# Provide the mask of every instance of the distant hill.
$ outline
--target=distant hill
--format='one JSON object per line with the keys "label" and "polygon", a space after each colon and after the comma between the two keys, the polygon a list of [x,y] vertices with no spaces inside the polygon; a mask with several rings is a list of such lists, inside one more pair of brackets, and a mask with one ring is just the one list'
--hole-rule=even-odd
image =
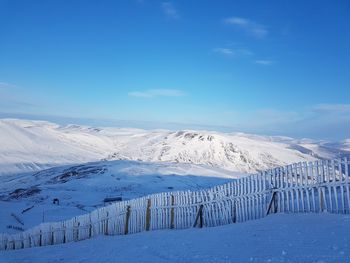
{"label": "distant hill", "polygon": [[1,119],[0,124],[0,175],[35,171],[60,165],[102,160],[131,160],[153,162],[173,162],[198,164],[221,168],[231,171],[249,173],[280,165],[302,161],[311,161],[321,158],[334,158],[350,154],[350,140],[334,143],[305,139],[301,140],[285,137],[260,136],[241,133],[225,133],[210,131],[193,131],[185,130],[179,131],[147,130],[120,128],[99,128],[76,125],[61,126],[50,122],[10,119]]}

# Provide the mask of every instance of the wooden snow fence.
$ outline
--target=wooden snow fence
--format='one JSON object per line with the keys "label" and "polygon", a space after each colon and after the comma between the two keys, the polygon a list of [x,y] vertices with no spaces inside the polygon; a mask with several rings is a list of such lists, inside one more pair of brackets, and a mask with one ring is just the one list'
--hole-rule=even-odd
{"label": "wooden snow fence", "polygon": [[335,160],[321,160],[313,162],[298,163],[272,169],[208,189],[196,191],[179,191],[154,194],[131,200],[114,203],[108,206],[97,209],[88,214],[78,216],[66,221],[50,223],[45,223],[17,234],[0,234],[0,250],[9,250],[57,244],[83,240],[99,235],[122,235],[161,229],[181,229],[195,227],[209,227],[241,222],[262,218],[271,213],[307,213],[311,212],[350,213],[349,172],[349,162],[346,158]]}

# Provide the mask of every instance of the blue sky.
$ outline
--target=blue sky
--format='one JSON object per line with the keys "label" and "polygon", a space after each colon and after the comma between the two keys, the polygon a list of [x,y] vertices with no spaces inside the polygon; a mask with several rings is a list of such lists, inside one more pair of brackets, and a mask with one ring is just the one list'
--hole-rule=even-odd
{"label": "blue sky", "polygon": [[64,123],[73,122],[91,125],[107,125],[178,129],[193,128],[243,132],[336,140],[350,138],[350,3],[346,1],[193,1],[189,0],[177,1],[134,0],[108,1],[8,1],[0,0],[0,117],[9,117],[43,119]]}

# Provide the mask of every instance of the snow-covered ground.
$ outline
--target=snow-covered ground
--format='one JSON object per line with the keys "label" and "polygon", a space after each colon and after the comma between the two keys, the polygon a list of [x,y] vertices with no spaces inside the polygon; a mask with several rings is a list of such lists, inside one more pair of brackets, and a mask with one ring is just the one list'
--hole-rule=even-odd
{"label": "snow-covered ground", "polygon": [[281,262],[348,263],[350,258],[350,215],[314,214],[281,214],[269,216],[259,220],[236,224],[210,228],[178,230],[165,230],[141,233],[124,236],[103,236],[92,239],[74,243],[13,251],[0,251],[0,262],[12,263],[17,262],[126,262],[151,262],[155,263],[166,262],[196,262],[200,263],[213,262],[237,263],[242,262]]}
{"label": "snow-covered ground", "polygon": [[[117,160],[119,161],[103,161],[69,166],[55,167],[32,174],[5,176],[1,177],[0,192],[0,232],[13,233],[17,230],[7,228],[11,225],[26,229],[44,222],[69,219],[77,215],[84,214],[104,205],[104,197],[121,197],[125,200],[143,196],[149,194],[160,192],[183,190],[197,190],[225,183],[242,175],[227,170],[199,165],[189,164],[158,162],[150,163],[146,162]],[[53,204],[53,198],[59,198],[60,205]],[[12,213],[22,221],[24,225],[18,223]],[[29,207],[29,211],[23,211]]]}
{"label": "snow-covered ground", "polygon": [[335,158],[349,153],[349,140],[334,144],[330,144],[326,142],[310,140],[297,140],[286,137],[278,137],[251,135],[242,133],[223,133],[211,131],[175,131],[153,130],[149,131],[136,129],[106,128],[99,128],[74,125],[61,126],[53,123],[38,121],[7,119],[0,119],[0,175],[37,171],[42,169],[65,164],[77,164],[104,159],[115,160],[139,160],[149,162],[171,162],[201,164],[237,172],[254,172],[301,161],[312,161],[318,158]]}
{"label": "snow-covered ground", "polygon": [[[318,158],[333,158],[350,155],[349,141],[331,143],[306,139],[300,140],[284,137],[259,136],[240,133],[224,133],[209,131],[175,131],[85,127],[76,125],[61,126],[50,122],[2,119],[0,125],[0,232],[14,233],[20,231],[10,227],[27,229],[42,222],[64,220],[90,211],[104,205],[103,199],[107,197],[121,197],[125,200],[158,192],[182,190],[196,190],[222,184],[256,171],[301,161],[312,161]],[[0,262],[55,262],[59,261],[84,262],[115,262],[118,258],[120,262],[301,262],[345,262],[350,256],[346,234],[349,230],[350,216],[321,214],[323,215],[279,215],[253,222],[208,229],[195,229],[176,231],[160,231],[127,236],[103,237],[71,244],[9,252],[0,252]],[[59,198],[60,205],[52,204],[54,198]]]}

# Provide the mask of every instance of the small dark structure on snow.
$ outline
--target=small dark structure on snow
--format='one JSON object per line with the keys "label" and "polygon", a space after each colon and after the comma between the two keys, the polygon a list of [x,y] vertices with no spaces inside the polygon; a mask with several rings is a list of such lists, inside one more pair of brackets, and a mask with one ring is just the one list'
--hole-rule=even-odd
{"label": "small dark structure on snow", "polygon": [[58,198],[54,198],[53,200],[53,204],[59,205],[59,199]]}
{"label": "small dark structure on snow", "polygon": [[116,197],[107,197],[103,200],[105,204],[106,203],[114,202],[118,202],[122,201],[122,197],[120,196]]}

